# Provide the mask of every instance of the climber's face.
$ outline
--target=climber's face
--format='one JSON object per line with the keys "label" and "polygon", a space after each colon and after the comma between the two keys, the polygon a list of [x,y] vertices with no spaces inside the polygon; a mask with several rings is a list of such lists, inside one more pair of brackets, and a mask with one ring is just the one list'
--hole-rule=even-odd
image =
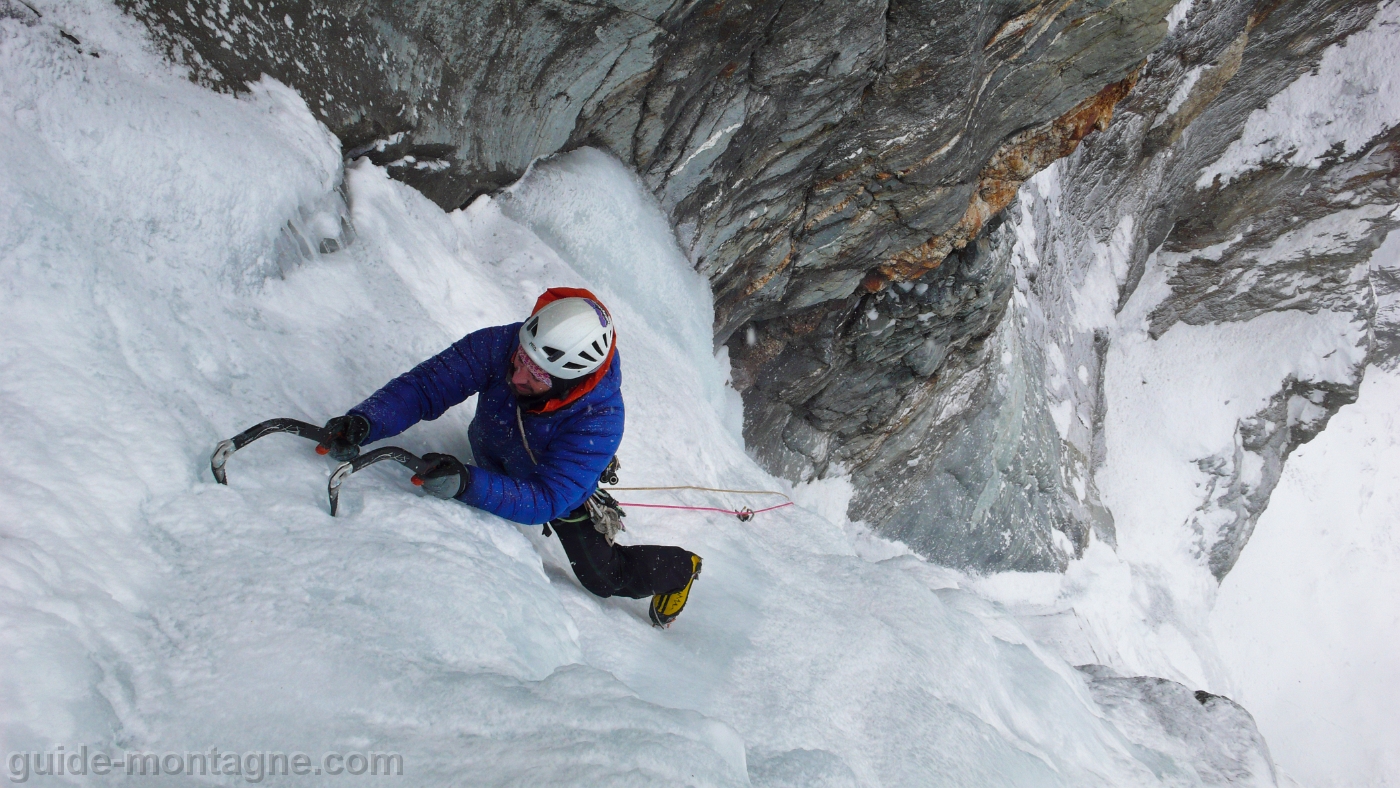
{"label": "climber's face", "polygon": [[510,379],[510,383],[513,390],[518,396],[525,397],[538,396],[547,392],[553,387],[552,377],[529,359],[521,346],[512,357],[512,373]]}

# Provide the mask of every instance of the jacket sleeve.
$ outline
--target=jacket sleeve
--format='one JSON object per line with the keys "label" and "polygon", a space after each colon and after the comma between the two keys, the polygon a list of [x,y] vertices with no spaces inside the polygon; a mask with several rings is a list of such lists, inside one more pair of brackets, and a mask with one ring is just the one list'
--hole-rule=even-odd
{"label": "jacket sleeve", "polygon": [[422,420],[433,420],[485,387],[494,375],[504,374],[504,356],[510,349],[519,324],[486,328],[471,333],[441,352],[391,381],[349,412],[365,417],[370,424],[370,432],[363,442],[369,443],[396,435]]}
{"label": "jacket sleeve", "polygon": [[538,463],[530,475],[519,479],[478,467],[472,469],[470,484],[458,498],[463,502],[518,523],[540,524],[568,514],[572,507],[592,491],[620,445],[624,421],[623,409],[619,400],[616,404],[593,407],[573,418],[554,437],[544,451],[534,450]]}

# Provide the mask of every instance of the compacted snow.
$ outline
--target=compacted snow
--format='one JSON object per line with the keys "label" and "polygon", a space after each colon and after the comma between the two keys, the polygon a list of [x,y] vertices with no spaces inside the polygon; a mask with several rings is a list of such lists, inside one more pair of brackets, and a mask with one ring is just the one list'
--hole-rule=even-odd
{"label": "compacted snow", "polygon": [[1400,720],[1395,711],[1400,695],[1400,622],[1394,602],[1400,598],[1400,538],[1394,530],[1400,519],[1400,373],[1371,368],[1356,404],[1343,408],[1316,439],[1294,452],[1240,562],[1223,582],[1211,621],[1223,657],[1233,670],[1232,695],[1254,713],[1281,767],[1308,786],[1394,786],[1400,771]]}
{"label": "compacted snow", "polygon": [[1400,114],[1400,1],[1384,2],[1367,28],[1327,50],[1313,72],[1303,75],[1250,116],[1241,138],[1235,141],[1220,159],[1202,172],[1196,185],[1203,188],[1219,177],[1223,183],[1271,161],[1286,161],[1289,165],[1316,167],[1325,156],[1351,155],[1370,143],[1375,136],[1393,127]]}
{"label": "compacted snow", "polygon": [[[1221,585],[1211,621],[1221,656],[1232,672],[1225,689],[1254,713],[1282,770],[1309,786],[1388,786],[1400,781],[1400,716],[1394,711],[1400,700],[1400,613],[1400,540],[1394,529],[1400,518],[1400,372],[1392,364],[1387,368],[1369,367],[1356,403],[1342,408],[1319,436],[1293,453],[1241,559]],[[1393,233],[1371,260],[1374,268],[1400,268],[1400,234]]]}
{"label": "compacted snow", "polygon": [[[397,753],[410,785],[1193,785],[1217,775],[1223,752],[1254,752],[1238,783],[1272,784],[1270,769],[1231,705],[1197,703],[1186,690],[1082,674],[1036,645],[1003,609],[959,587],[959,578],[806,509],[788,508],[744,524],[724,515],[633,509],[624,540],[683,544],[706,558],[688,609],[668,632],[650,627],[643,601],[595,598],[579,588],[555,540],[467,507],[421,496],[398,467],[375,466],[346,482],[340,518],[329,517],[324,490],[331,465],[294,436],[268,436],[230,459],[226,488],[209,477],[208,456],[217,441],[270,416],[325,420],[473,328],[519,319],[546,285],[592,286],[617,315],[629,419],[621,454],[624,484],[778,488],[743,452],[723,365],[709,352],[709,292],[678,251],[660,211],[619,164],[591,150],[543,163],[507,194],[449,214],[364,160],[343,166],[339,146],[291,90],[265,79],[237,98],[205,92],[145,50],[140,31],[104,3],[39,3],[42,19],[10,3],[0,17],[0,545],[0,736],[10,780],[45,763],[36,753],[176,754],[166,772],[197,754],[243,773],[200,776],[190,784],[250,782],[266,762],[233,757],[253,753],[339,753],[348,770],[368,753]],[[394,439],[399,446],[466,454],[470,404]],[[1185,726],[1216,754],[1182,750],[1167,733]],[[694,503],[752,504],[744,499],[683,498]],[[829,511],[831,494],[806,491]]]}

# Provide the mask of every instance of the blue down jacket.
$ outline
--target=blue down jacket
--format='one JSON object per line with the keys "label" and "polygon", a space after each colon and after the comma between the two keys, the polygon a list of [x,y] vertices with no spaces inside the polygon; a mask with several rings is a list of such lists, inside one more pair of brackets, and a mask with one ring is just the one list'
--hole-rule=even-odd
{"label": "blue down jacket", "polygon": [[566,514],[585,503],[620,444],[624,426],[620,358],[615,354],[610,368],[592,389],[567,406],[548,413],[520,412],[526,435],[538,465],[528,456],[517,425],[517,400],[509,386],[510,360],[517,346],[519,323],[477,330],[391,382],[348,412],[366,417],[371,426],[365,444],[394,436],[421,420],[433,420],[472,395],[479,394],[478,408],[467,432],[476,463],[469,486],[457,499],[515,522],[538,525]]}

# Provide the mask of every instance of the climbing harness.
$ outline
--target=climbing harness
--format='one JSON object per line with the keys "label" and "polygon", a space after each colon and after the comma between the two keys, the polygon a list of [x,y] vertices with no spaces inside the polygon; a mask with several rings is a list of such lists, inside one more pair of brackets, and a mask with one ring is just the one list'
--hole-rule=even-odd
{"label": "climbing harness", "polygon": [[624,491],[656,491],[679,490],[692,490],[721,493],[751,495],[776,495],[787,498],[786,494],[778,491],[762,490],[745,490],[717,488],[689,485],[674,485],[672,486],[636,486],[628,487],[614,486],[610,489]]}
{"label": "climbing harness", "polygon": [[[626,529],[622,521],[626,514],[615,499],[607,492],[599,488],[594,491],[584,503],[585,514],[576,516],[572,513],[566,517],[556,518],[557,521],[572,523],[587,520],[591,521],[596,531],[603,535],[609,545],[613,545],[617,533]],[[534,465],[539,465],[526,437],[521,409],[518,404],[516,408],[517,423],[525,451]],[[621,466],[615,455],[600,478],[604,483],[608,479],[617,480],[617,470]],[[542,536],[549,537],[553,533],[547,521],[542,526]]]}
{"label": "climbing harness", "polygon": [[604,536],[609,545],[613,545],[617,533],[626,529],[621,519],[627,515],[617,501],[605,490],[598,488],[585,502],[585,506],[595,529]]}
{"label": "climbing harness", "polygon": [[[607,537],[608,543],[612,544],[617,531],[626,529],[619,518],[626,516],[622,506],[693,511],[708,511],[736,516],[742,522],[748,522],[758,514],[794,505],[790,499],[783,503],[755,510],[747,506],[736,510],[714,507],[656,504],[617,501],[599,488],[585,503],[596,529]],[[766,490],[739,490],[688,485],[620,487],[616,485],[619,480],[620,460],[614,455],[600,478],[601,483],[609,485],[612,491],[661,491],[690,490],[741,495],[777,495],[788,498],[784,493]],[[538,463],[526,437],[521,409],[517,404],[516,414],[523,447],[534,465]],[[552,534],[547,522],[541,531],[546,538]],[[566,522],[578,522],[581,518],[562,519]],[[607,500],[595,500],[601,494]]]}

